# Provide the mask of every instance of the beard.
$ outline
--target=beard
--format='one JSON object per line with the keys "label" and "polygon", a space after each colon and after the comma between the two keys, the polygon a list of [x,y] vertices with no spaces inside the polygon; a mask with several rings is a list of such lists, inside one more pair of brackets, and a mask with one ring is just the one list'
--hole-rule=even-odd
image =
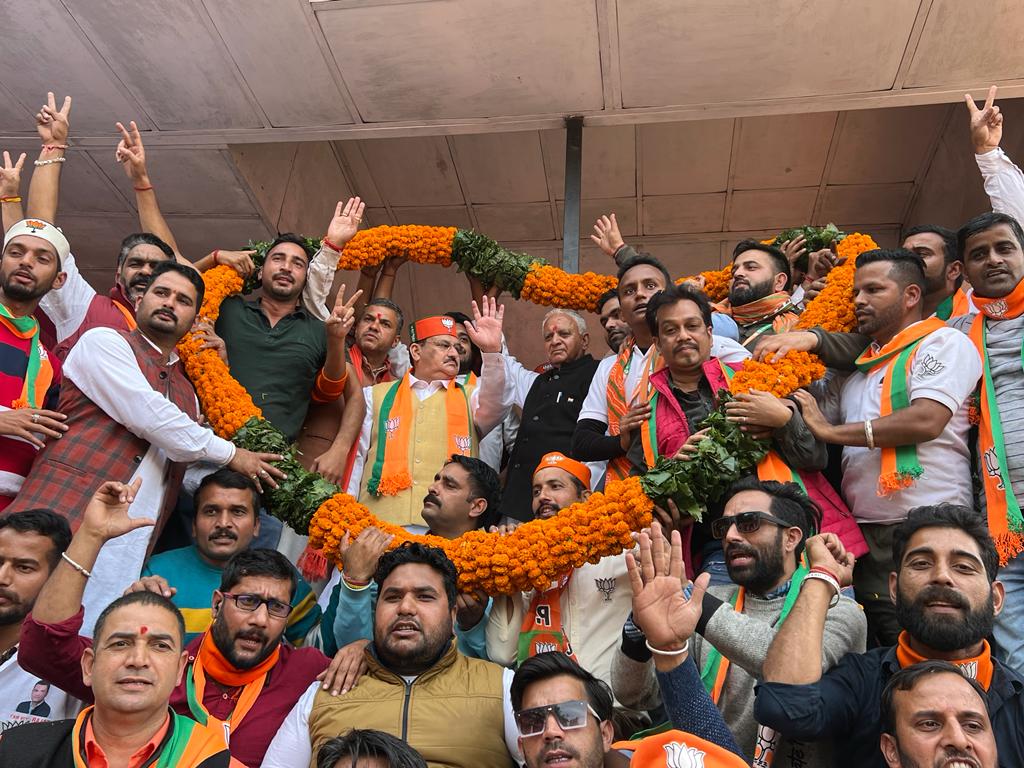
{"label": "beard", "polygon": [[766,297],[772,293],[772,281],[766,281],[757,284],[745,285],[731,288],[729,292],[729,301],[732,306],[742,306]]}
{"label": "beard", "polygon": [[[395,619],[384,631],[374,628],[374,651],[379,659],[388,670],[400,675],[421,674],[431,667],[443,653],[453,637],[453,628],[451,619],[447,617],[444,622],[432,632],[428,632],[419,620],[409,619]],[[420,627],[420,639],[410,647],[407,643],[403,648],[396,648],[396,642],[392,638],[390,632],[392,626],[399,622],[406,623],[412,621]]]}
{"label": "beard", "polygon": [[[235,669],[246,670],[257,666],[271,655],[278,644],[280,637],[272,640],[266,632],[254,628],[238,632],[233,635],[223,617],[223,605],[212,625],[211,632],[212,638],[217,648]],[[241,638],[249,638],[264,642],[263,647],[254,655],[244,655],[236,649],[235,642]]]}
{"label": "beard", "polygon": [[4,275],[0,277],[0,285],[2,285],[4,294],[11,299],[18,301],[32,301],[42,297],[49,291],[49,287],[43,287],[39,282],[35,282],[30,285],[25,285],[14,281],[12,276]]}
{"label": "beard", "polygon": [[[783,531],[780,527],[777,534],[776,540],[772,546],[762,549],[743,544],[730,545],[725,549],[727,570],[732,581],[755,594],[762,595],[771,590],[782,579],[784,568],[782,547]],[[730,555],[740,553],[753,557],[753,563],[748,566],[735,568],[730,561]]]}
{"label": "beard", "polygon": [[[915,600],[910,600],[902,593],[897,580],[897,598],[895,606],[897,619],[902,627],[913,637],[923,644],[938,651],[950,652],[976,645],[991,634],[995,619],[992,593],[980,608],[972,610],[967,598],[961,593],[941,585],[931,585],[922,589]],[[962,620],[958,621],[950,617],[934,618],[927,615],[925,605],[934,601],[940,601],[961,609],[965,612]]]}
{"label": "beard", "polygon": [[26,616],[31,612],[33,605],[22,602],[18,595],[12,591],[4,589],[0,589],[0,597],[6,598],[10,603],[9,605],[0,609],[0,627],[16,625],[20,625]]}

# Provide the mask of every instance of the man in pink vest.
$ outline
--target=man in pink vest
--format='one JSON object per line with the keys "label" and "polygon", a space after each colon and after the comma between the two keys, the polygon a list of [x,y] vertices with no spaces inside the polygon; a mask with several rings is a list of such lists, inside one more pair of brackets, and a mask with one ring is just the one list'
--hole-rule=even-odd
{"label": "man in pink vest", "polygon": [[66,359],[59,409],[67,418],[68,432],[59,440],[50,441],[41,452],[10,511],[45,507],[65,514],[75,529],[86,503],[105,479],[116,478],[127,483],[141,477],[143,483],[132,513],[158,521],[154,529],[141,529],[109,543],[103,548],[85,596],[86,627],[91,627],[99,611],[138,577],[145,558],[175,502],[185,463],[201,460],[230,467],[270,486],[281,473],[267,462],[281,458],[271,454],[256,454],[234,446],[196,423],[199,413],[196,396],[173,349],[192,325],[205,289],[199,274],[190,267],[171,262],[158,265],[136,308],[137,329],[130,332],[97,326],[83,334]]}

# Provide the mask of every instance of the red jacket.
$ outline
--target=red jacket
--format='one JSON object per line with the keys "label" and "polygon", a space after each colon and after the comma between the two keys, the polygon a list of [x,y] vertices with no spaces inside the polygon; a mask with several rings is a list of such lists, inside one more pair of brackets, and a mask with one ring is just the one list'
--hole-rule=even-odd
{"label": "red jacket", "polygon": [[[795,470],[803,482],[809,497],[822,508],[822,531],[835,533],[849,552],[858,557],[868,552],[868,547],[856,522],[844,501],[820,471]],[[658,451],[660,455],[673,455],[683,444],[692,432],[680,405],[671,391],[670,376],[666,366],[650,376],[650,384],[662,395],[658,398],[656,413]],[[713,392],[717,394],[720,389],[728,389],[728,382],[717,358],[711,358],[701,366]]]}
{"label": "red jacket", "polygon": [[[253,706],[240,724],[231,730],[231,755],[251,768],[258,768],[272,740],[288,713],[319,674],[327,668],[330,659],[314,648],[295,649],[282,643],[279,662],[271,670],[267,682]],[[88,703],[93,703],[92,689],[82,682],[80,660],[84,649],[92,646],[92,639],[79,635],[85,613],[80,609],[77,614],[58,624],[41,624],[30,615],[23,621],[18,649],[18,663],[24,669]],[[206,687],[203,703],[210,714],[224,721],[233,709],[236,700],[227,691],[214,684]],[[171,694],[169,706],[180,715],[191,716],[185,687],[192,668],[187,667],[181,681]],[[189,664],[193,663],[203,634],[187,645]]]}

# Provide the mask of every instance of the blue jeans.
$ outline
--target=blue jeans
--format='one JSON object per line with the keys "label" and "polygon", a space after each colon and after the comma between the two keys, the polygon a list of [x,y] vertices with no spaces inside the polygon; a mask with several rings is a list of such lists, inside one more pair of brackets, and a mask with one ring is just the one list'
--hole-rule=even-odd
{"label": "blue jeans", "polygon": [[1024,675],[1024,552],[1008,562],[1006,566],[999,570],[998,577],[1005,587],[1005,596],[1002,612],[997,616],[993,634],[995,642],[995,653],[998,658],[1018,673]]}

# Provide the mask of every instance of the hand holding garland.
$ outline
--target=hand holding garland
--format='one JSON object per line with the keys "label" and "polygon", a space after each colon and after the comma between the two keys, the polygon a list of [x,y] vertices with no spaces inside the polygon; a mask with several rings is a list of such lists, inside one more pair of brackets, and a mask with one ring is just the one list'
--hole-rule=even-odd
{"label": "hand holding garland", "polygon": [[[942,432],[952,415],[946,406],[936,401],[925,398],[917,398],[908,407],[899,409],[888,415],[871,420],[872,447],[879,448],[921,444],[936,439]],[[868,432],[864,422],[860,422],[832,425],[826,420],[813,396],[806,391],[798,390],[793,395],[800,405],[804,420],[814,437],[820,441],[844,446],[869,447]]]}

